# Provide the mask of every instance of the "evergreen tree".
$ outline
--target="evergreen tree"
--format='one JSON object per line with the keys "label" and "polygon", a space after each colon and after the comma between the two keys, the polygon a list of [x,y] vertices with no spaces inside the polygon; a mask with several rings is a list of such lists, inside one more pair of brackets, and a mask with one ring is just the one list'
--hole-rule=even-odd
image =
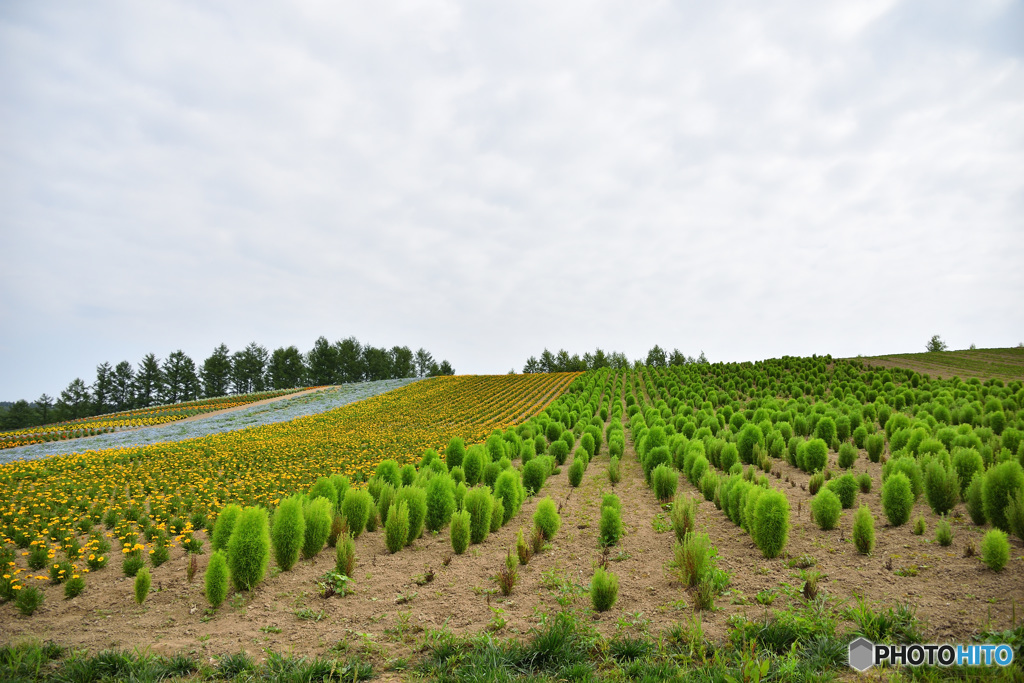
{"label": "evergreen tree", "polygon": [[161,398],[164,403],[174,403],[193,400],[197,397],[199,390],[199,381],[194,361],[181,350],[176,350],[170,354],[163,364],[162,371],[164,380]]}
{"label": "evergreen tree", "polygon": [[307,354],[307,363],[309,383],[313,386],[321,386],[335,384],[338,364],[338,348],[330,344],[325,337],[321,336],[316,341],[313,347]]}
{"label": "evergreen tree", "polygon": [[366,345],[363,351],[363,357],[366,368],[366,380],[373,381],[392,378],[392,362],[391,357],[388,351],[384,349]]}
{"label": "evergreen tree", "polygon": [[144,408],[155,404],[163,391],[163,378],[159,362],[153,353],[146,355],[140,363],[135,378],[135,392],[137,406]]}
{"label": "evergreen tree", "polygon": [[231,387],[231,379],[232,363],[228,348],[222,342],[204,362],[200,370],[200,377],[204,396],[209,398],[222,396],[226,395]]}
{"label": "evergreen tree", "polygon": [[113,402],[113,369],[107,361],[97,366],[96,371],[96,379],[92,385],[93,399],[93,410],[95,414],[102,414],[110,412]]}
{"label": "evergreen tree", "polygon": [[335,348],[337,356],[335,363],[335,383],[349,383],[362,381],[366,375],[366,368],[363,355],[364,351],[363,347],[355,337],[351,336],[336,343]]}
{"label": "evergreen tree", "polygon": [[394,346],[389,353],[391,361],[391,378],[407,378],[415,376],[414,358],[413,353],[407,346]]}
{"label": "evergreen tree", "polygon": [[417,375],[419,377],[423,377],[427,376],[433,362],[432,354],[431,354],[422,347],[415,353],[415,360]]}
{"label": "evergreen tree", "polygon": [[57,408],[63,419],[77,419],[90,415],[92,410],[91,395],[87,386],[81,378],[75,378],[61,394],[57,402]]}
{"label": "evergreen tree", "polygon": [[301,352],[294,346],[276,349],[271,356],[268,373],[270,386],[274,389],[285,389],[303,386],[306,373],[306,369]]}
{"label": "evergreen tree", "polygon": [[38,413],[38,424],[48,424],[50,420],[52,410],[54,403],[52,397],[45,393],[44,393],[34,402]]}
{"label": "evergreen tree", "polygon": [[135,406],[135,373],[130,361],[122,361],[115,366],[113,373],[112,403],[115,411],[125,411]]}

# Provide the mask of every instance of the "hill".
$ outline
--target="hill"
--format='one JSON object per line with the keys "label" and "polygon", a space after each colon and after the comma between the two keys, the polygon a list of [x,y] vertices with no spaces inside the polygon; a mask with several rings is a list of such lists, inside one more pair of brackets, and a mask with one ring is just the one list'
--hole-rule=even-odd
{"label": "hill", "polygon": [[947,378],[958,377],[963,380],[974,378],[981,380],[998,379],[1005,381],[1024,380],[1024,347],[1011,348],[979,349],[954,351],[896,354],[857,358],[866,364],[877,367],[909,369],[935,377]]}

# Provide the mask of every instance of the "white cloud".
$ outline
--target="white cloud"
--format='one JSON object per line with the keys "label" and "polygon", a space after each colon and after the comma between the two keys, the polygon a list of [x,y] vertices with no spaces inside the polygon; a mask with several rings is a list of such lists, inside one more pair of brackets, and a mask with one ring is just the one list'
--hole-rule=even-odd
{"label": "white cloud", "polygon": [[55,392],[99,363],[183,348],[200,360],[221,340],[234,349],[250,341],[308,348],[317,335],[426,347],[464,372],[503,372],[546,346],[581,351],[600,345],[640,357],[654,342],[723,360],[830,351],[837,355],[915,350],[936,332],[955,346],[1014,344],[1024,339],[1024,279],[1018,264],[1024,261],[1024,85],[1020,45],[1007,38],[1022,19],[1020,3],[949,4],[882,1],[856,4],[615,4],[303,3],[293,7],[181,5],[6,6],[0,10],[0,196],[6,263],[0,278],[0,335],[0,399]]}

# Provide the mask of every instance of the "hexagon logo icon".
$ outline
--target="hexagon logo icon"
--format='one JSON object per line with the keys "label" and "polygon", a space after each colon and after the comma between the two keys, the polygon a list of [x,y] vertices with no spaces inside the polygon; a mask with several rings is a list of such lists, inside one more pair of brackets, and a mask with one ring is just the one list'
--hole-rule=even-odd
{"label": "hexagon logo icon", "polygon": [[862,637],[852,641],[849,645],[848,658],[849,666],[854,669],[860,672],[866,671],[873,665],[874,653],[874,644],[866,639]]}

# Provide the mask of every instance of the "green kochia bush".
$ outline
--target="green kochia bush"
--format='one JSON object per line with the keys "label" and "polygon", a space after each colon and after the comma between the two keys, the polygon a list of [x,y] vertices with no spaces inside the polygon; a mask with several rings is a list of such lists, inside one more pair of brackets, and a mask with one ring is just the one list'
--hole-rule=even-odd
{"label": "green kochia bush", "polygon": [[675,494],[678,482],[678,473],[672,468],[665,464],[659,464],[653,471],[651,476],[653,489],[656,496],[660,502],[665,503],[671,500]]}
{"label": "green kochia bush", "polygon": [[[228,544],[228,561],[231,580],[236,590],[247,591],[256,586],[264,577],[269,563],[270,543],[268,512],[262,507],[247,507],[239,514]],[[327,524],[329,530],[330,520]]]}
{"label": "green kochia bush", "polygon": [[610,610],[616,601],[618,590],[618,583],[617,576],[611,572],[607,572],[599,566],[595,571],[591,584],[591,593],[592,605],[595,611],[600,612]]}
{"label": "green kochia bush", "polygon": [[982,561],[991,569],[997,572],[1002,570],[1006,565],[1009,559],[1010,549],[1007,534],[999,529],[991,529],[986,534],[982,541],[981,548]]}
{"label": "green kochia bush", "polygon": [[500,530],[503,523],[504,513],[504,505],[501,497],[492,495],[492,511],[490,521],[490,533],[494,533]]}
{"label": "green kochia bush", "polygon": [[455,485],[449,475],[437,475],[428,481],[426,487],[426,513],[425,524],[427,529],[432,532],[436,532],[448,525],[456,507],[455,500]]}
{"label": "green kochia bush", "polygon": [[403,500],[396,503],[388,517],[385,527],[385,540],[388,551],[393,554],[402,549],[407,543],[409,532],[409,511],[407,502]]}
{"label": "green kochia bush", "polygon": [[560,466],[564,464],[567,457],[570,451],[569,447],[563,440],[559,439],[551,443],[548,450],[548,454],[554,458],[556,463]]}
{"label": "green kochia bush", "polygon": [[937,459],[931,461],[928,465],[924,476],[926,498],[930,506],[935,513],[941,515],[948,513],[954,508],[959,500],[959,477],[954,467],[947,468],[943,466],[942,462]]}
{"label": "green kochia bush", "polygon": [[819,470],[823,470],[827,464],[828,447],[822,439],[816,438],[807,442],[804,449],[802,470],[811,473]]}
{"label": "green kochia bush", "polygon": [[219,550],[226,549],[235,524],[242,510],[240,506],[236,504],[229,504],[223,508],[217,518],[212,535],[211,544],[214,550]]}
{"label": "green kochia bush", "polygon": [[373,507],[373,498],[366,489],[349,489],[346,493],[342,505],[342,512],[346,519],[349,531],[357,539],[365,528]]}
{"label": "green kochia bush", "polygon": [[914,497],[910,482],[906,475],[901,472],[896,472],[888,477],[882,486],[882,500],[884,512],[890,523],[894,526],[900,526],[909,520],[914,502]]}
{"label": "green kochia bush", "polygon": [[1003,531],[1011,531],[1006,515],[1006,509],[1011,500],[1015,497],[1018,490],[1024,488],[1024,470],[1017,461],[1009,460],[993,466],[985,474],[982,492],[985,517],[993,526]]}
{"label": "green kochia bush", "polygon": [[464,458],[462,466],[465,473],[467,486],[472,487],[479,483],[483,475],[485,450],[481,445],[473,445],[467,451]]}
{"label": "green kochia bush", "polygon": [[984,462],[978,451],[972,448],[955,448],[953,454],[952,461],[958,475],[961,496],[964,496],[976,472],[984,472]]}
{"label": "green kochia bush", "polygon": [[584,472],[584,460],[579,454],[574,459],[572,464],[569,469],[568,480],[571,487],[578,487],[581,483]]}
{"label": "green kochia bush", "polygon": [[533,518],[534,524],[541,532],[546,540],[551,540],[557,532],[560,526],[561,521],[558,513],[556,504],[550,497],[546,497],[538,503]]}
{"label": "green kochia bush", "polygon": [[315,557],[325,546],[329,535],[333,518],[333,508],[329,501],[323,498],[317,498],[304,505],[303,510],[305,529],[302,547],[302,558],[309,559]]}
{"label": "green kochia bush", "polygon": [[397,489],[402,484],[401,477],[400,468],[396,460],[390,459],[386,459],[379,463],[374,475],[384,482],[388,483],[393,487]]}
{"label": "green kochia bush", "polygon": [[229,576],[227,558],[223,550],[218,550],[212,555],[204,576],[204,585],[206,598],[214,609],[218,608],[225,598],[228,590]]}
{"label": "green kochia bush", "polygon": [[463,554],[468,546],[470,538],[471,517],[468,511],[461,510],[452,514],[450,526],[450,536],[454,554],[460,555]]}
{"label": "green kochia bush", "polygon": [[493,507],[492,495],[489,487],[483,486],[473,488],[467,492],[463,502],[463,508],[469,512],[471,518],[470,529],[470,541],[474,544],[483,542],[490,532],[491,518]]}
{"label": "green kochia bush", "polygon": [[534,494],[540,491],[544,484],[547,474],[547,468],[542,458],[536,458],[526,463],[523,468],[523,484],[525,488],[529,493]]}
{"label": "green kochia bush", "polygon": [[865,448],[868,453],[869,460],[874,463],[879,462],[884,448],[884,436],[880,433],[868,435],[865,441]]}
{"label": "green kochia bush", "polygon": [[333,507],[337,507],[337,490],[328,478],[324,477],[319,477],[309,491],[308,496],[310,500],[320,497],[328,499],[331,503]]}
{"label": "green kochia bush", "polygon": [[301,498],[294,496],[283,500],[274,512],[271,534],[275,561],[282,571],[289,571],[298,560],[303,545],[305,526]]}
{"label": "green kochia bush", "polygon": [[770,559],[778,556],[784,548],[788,540],[789,522],[789,505],[786,496],[777,490],[768,490],[761,494],[758,499],[754,511],[754,521],[752,527],[753,540],[765,557]]}
{"label": "green kochia bush", "polygon": [[875,542],[875,536],[874,521],[869,508],[865,506],[861,506],[855,514],[854,518],[853,533],[853,537],[854,545],[861,554],[868,554],[873,550]]}
{"label": "green kochia bush", "polygon": [[838,465],[840,468],[847,469],[853,466],[857,458],[857,451],[854,445],[848,442],[844,442],[840,444],[838,460]]}
{"label": "green kochia bush", "polygon": [[974,474],[965,494],[966,507],[973,524],[979,526],[985,525],[986,521],[984,506],[983,494],[985,474],[979,471]]}
{"label": "green kochia bush", "polygon": [[737,440],[737,447],[740,460],[745,464],[753,464],[753,450],[755,446],[764,447],[764,435],[756,425],[748,423],[741,430]]}
{"label": "green kochia bush", "polygon": [[519,510],[525,497],[525,491],[521,482],[519,471],[510,468],[504,470],[496,479],[494,490],[494,495],[503,501],[503,516],[501,521],[502,525],[508,522]]}
{"label": "green kochia bush", "polygon": [[858,488],[858,482],[852,473],[847,473],[829,481],[826,486],[838,497],[843,509],[850,509],[855,505]]}
{"label": "green kochia bush", "polygon": [[818,420],[815,430],[816,437],[822,440],[827,444],[831,444],[836,437],[837,430],[835,421],[830,416],[824,416]]}
{"label": "green kochia bush", "polygon": [[445,451],[445,458],[447,466],[450,468],[458,466],[462,466],[465,453],[465,448],[464,441],[460,438],[456,437],[451,439],[449,444]]}
{"label": "green kochia bush", "polygon": [[838,522],[842,507],[838,496],[827,487],[821,489],[812,500],[811,504],[811,508],[814,520],[822,530],[833,530]]}
{"label": "green kochia bush", "polygon": [[426,490],[416,486],[404,486],[396,493],[396,502],[406,502],[408,511],[408,534],[405,545],[409,545],[421,535],[423,531],[427,510]]}
{"label": "green kochia bush", "polygon": [[732,465],[739,461],[739,457],[738,450],[735,444],[731,443],[727,443],[723,447],[719,457],[722,471],[729,472],[732,466]]}
{"label": "green kochia bush", "polygon": [[599,547],[609,547],[617,544],[623,533],[623,527],[620,510],[613,506],[601,507],[601,515],[599,525]]}
{"label": "green kochia bush", "polygon": [[671,453],[667,446],[658,446],[649,450],[643,461],[643,467],[646,481],[649,486],[652,482],[653,472],[658,466],[667,464],[671,462]]}

